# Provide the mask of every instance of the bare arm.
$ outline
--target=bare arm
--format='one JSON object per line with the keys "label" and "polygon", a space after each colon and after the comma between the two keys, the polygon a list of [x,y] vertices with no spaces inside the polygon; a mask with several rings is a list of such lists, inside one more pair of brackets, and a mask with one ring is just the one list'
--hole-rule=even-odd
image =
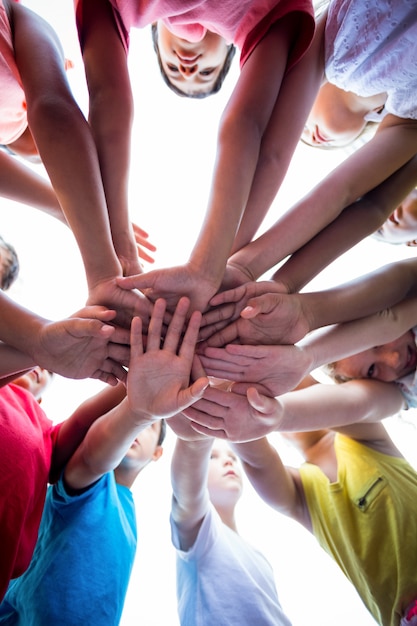
{"label": "bare arm", "polygon": [[[216,295],[211,302],[216,308],[212,313],[205,316],[206,320],[210,318],[213,330],[210,337],[208,328],[200,334],[207,338],[207,345],[214,347],[222,346],[238,339],[240,343],[253,344],[263,344],[294,343],[302,339],[308,332],[330,324],[345,322],[369,315],[393,306],[417,295],[417,260],[412,258],[389,264],[333,288],[318,291],[288,294],[279,292],[280,287],[268,282],[252,283]],[[226,324],[231,315],[231,322]]]}
{"label": "bare arm", "polygon": [[187,550],[194,544],[202,522],[208,510],[209,504],[209,498],[206,485],[207,485],[208,466],[213,441],[209,438],[205,438],[198,441],[190,441],[178,438],[174,450],[171,467],[171,480],[173,492],[172,505],[172,517],[177,526],[182,550]]}
{"label": "bare arm", "polygon": [[[232,257],[231,262],[241,267],[246,266],[255,279],[289,255],[297,252],[340,215],[343,210],[372,190],[378,195],[371,197],[371,201],[395,202],[397,198],[406,195],[410,185],[410,178],[415,180],[415,161],[404,171],[390,181],[390,177],[415,156],[417,152],[417,123],[412,120],[403,120],[389,114],[381,123],[375,136],[366,144],[355,152],[334,170],[310,192],[281,217],[277,221],[267,232]],[[380,226],[392,210],[387,203],[384,211],[375,210],[381,221],[361,224],[357,235],[349,231],[348,236],[358,241],[369,233],[370,226]],[[405,195],[400,194],[398,184],[404,184]],[[339,229],[332,229],[333,236]],[[355,216],[356,210],[350,213]],[[313,270],[316,263],[313,259]]]}
{"label": "bare arm", "polygon": [[89,126],[72,96],[66,77],[62,50],[55,33],[43,19],[22,5],[13,2],[8,5],[12,13],[14,44],[17,65],[22,78],[27,104],[29,125],[62,208],[79,246],[85,266],[89,289],[104,278],[120,275],[122,270],[112,245],[106,202],[96,150]]}
{"label": "bare arm", "polygon": [[20,162],[17,158],[0,151],[0,192],[2,197],[37,208],[66,224],[67,223],[55,193],[50,183]]}
{"label": "bare arm", "polygon": [[[312,70],[313,60],[298,70],[298,65],[286,74],[288,51],[297,35],[285,20],[272,28],[255,49],[243,67],[235,88],[223,113],[219,128],[216,159],[205,219],[186,267],[172,268],[151,272],[135,281],[122,281],[126,288],[146,289],[147,296],[154,298],[158,295],[169,298],[175,303],[179,292],[190,297],[195,308],[204,311],[209,300],[220,287],[229,255],[242,217],[248,209],[248,217],[239,235],[246,240],[260,224],[282,181],[320,83],[321,73],[318,69]],[[291,106],[291,115],[282,122]]]}
{"label": "bare arm", "polygon": [[[113,326],[108,323],[114,319],[115,312],[102,307],[86,307],[67,319],[55,322],[46,319],[17,304],[4,293],[0,291],[1,318],[0,322],[0,340],[24,354],[29,360],[29,366],[37,365],[70,378],[97,378],[115,385],[118,378],[124,381],[126,373],[121,364],[127,364],[129,332]],[[11,365],[7,362],[3,366],[3,375],[7,375],[7,368]]]}
{"label": "bare arm", "polygon": [[118,465],[136,437],[142,430],[157,420],[174,415],[196,400],[203,392],[208,379],[202,378],[189,385],[194,349],[198,333],[199,314],[192,315],[182,340],[181,335],[189,303],[184,300],[180,301],[170,324],[162,346],[161,341],[162,322],[166,304],[161,300],[156,303],[149,328],[145,347],[143,343],[141,318],[134,318],[131,330],[131,354],[127,384],[127,396],[92,425],[81,444],[68,464],[64,475],[70,487],[79,489],[92,483],[105,473]]}
{"label": "bare arm", "polygon": [[268,390],[259,387],[252,382],[234,384],[230,393],[216,389],[207,388],[203,398],[184,412],[196,432],[214,437],[228,439],[235,442],[245,442],[263,437],[274,431],[309,431],[327,428],[336,429],[358,423],[375,423],[400,411],[404,406],[404,398],[396,384],[372,380],[355,380],[339,385],[331,384],[327,385],[317,384],[288,392],[276,398],[272,397]]}
{"label": "bare arm", "polygon": [[82,0],[82,17],[81,46],[89,93],[89,121],[97,149],[115,249],[126,275],[141,273],[134,245],[134,239],[129,218],[128,201],[128,186],[130,159],[130,143],[134,109],[127,60],[127,53],[119,36],[111,4],[108,0]]}
{"label": "bare arm", "polygon": [[328,265],[342,254],[351,248],[365,237],[377,231],[417,184],[417,157],[413,157],[410,161],[377,187],[369,192],[362,198],[345,209],[336,219],[296,252],[275,272],[273,279],[286,285],[288,292],[292,293],[300,290],[307,284]]}
{"label": "bare arm", "polygon": [[265,437],[255,441],[239,444],[232,444],[232,447],[241,460],[246,474],[255,490],[266,503],[276,510],[303,523],[303,502],[297,489],[294,474],[290,469],[284,466],[277,451]]}

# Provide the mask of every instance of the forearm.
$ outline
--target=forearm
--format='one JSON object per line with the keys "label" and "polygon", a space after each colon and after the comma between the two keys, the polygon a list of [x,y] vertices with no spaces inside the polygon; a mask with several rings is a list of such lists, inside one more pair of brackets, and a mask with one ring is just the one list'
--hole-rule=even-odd
{"label": "forearm", "polygon": [[[65,476],[68,483],[72,488],[81,488],[90,484],[106,473],[116,468],[120,463],[135,439],[143,430],[154,422],[149,415],[136,413],[131,410],[127,398],[123,398],[119,404],[102,416],[95,419],[68,462],[65,472]],[[71,444],[75,446],[75,441]]]}
{"label": "forearm", "polygon": [[390,342],[401,336],[417,324],[417,298],[410,298],[391,308],[360,319],[335,325],[312,332],[299,342],[298,346],[309,353],[313,369],[336,360],[356,354],[370,348]]}
{"label": "forearm", "polygon": [[[232,253],[237,252],[252,240],[275,198],[285,176],[321,83],[324,77],[323,66],[323,35],[325,20],[323,15],[317,22],[313,41],[308,50],[293,68],[284,75],[272,114],[261,143],[258,163],[247,204],[234,243]],[[294,37],[299,37],[297,31]]]}
{"label": "forearm", "polygon": [[213,442],[211,438],[195,441],[188,441],[177,438],[171,464],[171,481],[173,492],[173,507],[172,512],[174,519],[178,522],[192,518],[196,520],[204,514],[207,503],[207,495],[206,490],[209,460]]}
{"label": "forearm", "polygon": [[32,133],[60,204],[80,248],[90,287],[105,278],[121,275],[120,266],[113,249],[105,199],[96,150],[89,126],[73,97],[65,75],[63,53],[58,38],[47,22],[18,3],[13,3],[13,23],[16,60],[22,80],[27,103],[28,121]]}
{"label": "forearm", "polygon": [[50,183],[46,180],[24,165],[17,159],[1,151],[0,152],[0,191],[2,196],[11,200],[27,205],[45,212],[66,224],[67,223],[55,193]]}
{"label": "forearm", "polygon": [[0,342],[0,386],[4,386],[36,365],[31,357],[17,349]]}
{"label": "forearm", "polygon": [[376,422],[386,418],[400,411],[404,404],[403,397],[396,385],[372,380],[353,380],[340,385],[330,384],[319,384],[303,389],[292,391],[277,398],[282,405],[282,419],[275,430],[284,432],[310,431],[330,428],[336,428],[363,422]]}
{"label": "forearm", "polygon": [[258,440],[240,444],[232,443],[231,446],[241,460],[246,474],[249,480],[256,491],[265,502],[274,508],[285,514],[290,515],[293,513],[296,501],[296,491],[294,483],[289,473],[283,464],[277,450],[271,445],[266,437]]}
{"label": "forearm", "polygon": [[34,361],[32,365],[36,365],[36,340],[43,326],[49,322],[49,321],[23,307],[12,300],[3,292],[0,291],[1,319],[0,317],[0,340],[19,351]]}
{"label": "forearm", "polygon": [[314,292],[303,293],[297,295],[304,310],[309,313],[305,318],[309,320],[310,331],[331,324],[352,321],[376,313],[417,295],[417,259],[404,259],[381,267],[367,274],[330,289]]}
{"label": "forearm", "polygon": [[273,279],[286,285],[289,293],[298,292],[329,264],[360,241],[380,228],[383,224],[415,186],[417,182],[417,157],[415,157],[376,188],[372,190],[359,200],[348,207],[330,224],[290,257],[273,275]]}

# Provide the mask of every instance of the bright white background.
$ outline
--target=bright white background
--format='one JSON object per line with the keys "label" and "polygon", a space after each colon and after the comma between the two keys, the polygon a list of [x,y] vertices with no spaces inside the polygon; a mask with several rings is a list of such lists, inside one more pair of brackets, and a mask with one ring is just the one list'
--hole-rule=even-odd
{"label": "bright white background", "polygon": [[[161,80],[152,48],[150,30],[133,31],[129,61],[136,105],[136,118],[133,132],[130,194],[132,220],[147,230],[158,249],[153,267],[163,267],[185,262],[203,219],[215,152],[217,121],[238,73],[237,58],[221,93],[202,102],[182,99],[171,93]],[[295,523],[269,510],[245,482],[245,493],[238,507],[238,527],[241,535],[264,552],[273,566],[282,605],[295,626],[350,626],[354,624],[370,626],[374,623],[350,584],[332,561],[317,545],[315,539]],[[68,229],[38,211],[0,199],[2,218],[1,235],[16,247],[21,261],[20,277],[9,294],[22,304],[51,319],[61,319],[82,307],[86,297],[86,284],[78,250]],[[137,555],[121,626],[177,626],[176,614],[174,552],[171,546],[168,520],[170,505],[169,463],[174,437],[168,430],[164,456],[158,463],[146,469],[134,485],[139,539]],[[285,182],[263,227],[267,226],[345,157],[344,152],[322,152],[299,145]],[[415,254],[413,249],[366,240],[344,255],[309,286],[315,289],[339,283],[386,263]],[[82,63],[74,26],[72,0],[24,0],[26,4],[46,18],[57,30],[67,55],[76,65],[68,74],[75,95],[82,109],[88,111]],[[43,400],[43,406],[50,419],[61,421],[84,399],[102,387],[97,381],[74,381],[57,377]],[[387,426],[406,457],[417,468],[415,410],[387,421]],[[301,459],[275,434],[272,439],[282,453],[285,462],[297,465]]]}

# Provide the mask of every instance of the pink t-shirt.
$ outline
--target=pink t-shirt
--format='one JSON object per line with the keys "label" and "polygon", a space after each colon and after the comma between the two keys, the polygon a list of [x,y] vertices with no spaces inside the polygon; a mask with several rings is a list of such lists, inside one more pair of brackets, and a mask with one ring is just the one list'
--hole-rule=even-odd
{"label": "pink t-shirt", "polygon": [[[258,43],[272,26],[286,15],[293,14],[298,23],[299,37],[297,44],[291,52],[290,66],[295,64],[309,47],[314,31],[314,13],[311,0],[227,0],[146,0],[108,0],[112,5],[122,41],[127,52],[129,45],[129,32],[132,27],[143,28],[161,19],[172,33],[181,38],[196,42],[204,38],[207,30],[216,33],[225,39],[227,43],[234,43],[241,51],[241,67],[244,64]],[[79,37],[82,45],[82,0],[74,0]]]}
{"label": "pink t-shirt", "polygon": [[11,28],[9,20],[2,0],[0,0],[0,82],[1,86],[0,91],[0,144],[9,144],[18,139],[25,130],[27,126],[27,121],[26,100],[22,85],[20,75],[15,60]]}
{"label": "pink t-shirt", "polygon": [[38,531],[44,504],[51,465],[52,450],[57,433],[61,425],[54,426],[31,394],[17,385],[10,384],[0,389],[0,543],[1,547],[0,570],[0,602],[3,597],[11,579],[21,575],[29,565],[37,539]]}

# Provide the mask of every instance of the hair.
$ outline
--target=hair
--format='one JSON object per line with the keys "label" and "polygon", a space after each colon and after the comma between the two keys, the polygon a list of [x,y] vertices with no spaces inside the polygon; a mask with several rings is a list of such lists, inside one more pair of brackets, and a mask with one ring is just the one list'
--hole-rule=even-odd
{"label": "hair", "polygon": [[0,236],[0,247],[6,254],[1,258],[0,273],[0,288],[5,291],[5,290],[9,289],[17,277],[20,269],[19,260],[15,249],[12,245],[8,243]]}
{"label": "hair", "polygon": [[236,49],[232,43],[228,47],[225,61],[217,79],[210,91],[206,92],[201,92],[190,94],[184,92],[171,83],[163,67],[158,44],[157,28],[157,24],[155,21],[151,26],[151,31],[153,46],[156,54],[159,67],[163,79],[167,86],[178,96],[198,99],[202,99],[217,93],[221,88],[225,78],[229,71],[233,59],[235,55]]}
{"label": "hair", "polygon": [[335,383],[339,384],[347,382],[354,379],[353,378],[340,374],[336,374],[336,369],[338,362],[336,361],[331,363],[323,365],[321,368]]}
{"label": "hair", "polygon": [[161,419],[160,422],[160,431],[157,443],[157,446],[161,446],[162,445],[166,435],[166,423],[165,419]]}

